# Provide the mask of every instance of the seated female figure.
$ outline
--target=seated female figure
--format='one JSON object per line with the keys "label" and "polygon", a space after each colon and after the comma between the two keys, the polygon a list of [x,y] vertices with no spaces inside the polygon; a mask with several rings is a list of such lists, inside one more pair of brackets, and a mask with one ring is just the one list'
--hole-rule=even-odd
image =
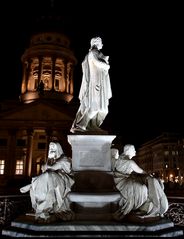
{"label": "seated female figure", "polygon": [[138,211],[144,218],[149,217],[162,217],[164,213],[168,210],[168,201],[164,191],[163,185],[159,179],[155,178],[151,175],[146,173],[142,168],[140,168],[132,158],[136,153],[134,145],[125,145],[123,153],[119,157],[115,164],[114,179],[117,188],[121,193],[122,197],[119,203],[119,208],[114,215],[115,219],[122,219],[126,215],[133,211]]}

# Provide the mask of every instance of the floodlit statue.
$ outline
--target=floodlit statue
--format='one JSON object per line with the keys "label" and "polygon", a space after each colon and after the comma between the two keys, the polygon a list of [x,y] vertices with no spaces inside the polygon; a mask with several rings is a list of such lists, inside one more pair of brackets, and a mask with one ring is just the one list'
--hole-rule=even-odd
{"label": "floodlit statue", "polygon": [[119,150],[116,148],[111,148],[111,162],[113,172],[115,169],[116,161],[118,160],[119,156]]}
{"label": "floodlit statue", "polygon": [[101,37],[96,37],[91,39],[91,47],[82,64],[82,69],[83,73],[82,82],[79,94],[80,104],[77,114],[70,131],[73,133],[80,131],[82,132],[88,130],[100,130],[100,126],[103,122],[105,118],[108,113],[109,100],[112,96],[110,80],[108,71],[110,67],[108,60],[110,56],[104,56],[100,51],[103,46]]}
{"label": "floodlit statue", "polygon": [[61,145],[57,142],[50,142],[47,162],[42,166],[42,174],[38,176],[32,178],[32,182],[28,185],[21,188],[20,191],[23,193],[30,191],[30,194],[32,206],[35,211],[35,218],[37,222],[42,223],[40,222],[48,223],[57,219],[65,220],[69,220],[73,219],[74,215],[70,208],[70,204],[67,196],[70,191],[72,186],[74,182],[71,175],[71,163],[69,158],[64,155]]}
{"label": "floodlit statue", "polygon": [[132,158],[136,153],[134,145],[128,144],[124,146],[124,151],[119,157],[115,164],[114,180],[117,188],[120,192],[122,196],[119,202],[119,209],[115,212],[114,217],[116,220],[120,220],[133,211],[143,218],[158,217],[158,218],[163,217],[163,215],[168,209],[168,201],[166,196],[164,192],[164,186],[162,181],[158,178],[156,178],[150,174],[148,174],[141,168],[140,168]]}

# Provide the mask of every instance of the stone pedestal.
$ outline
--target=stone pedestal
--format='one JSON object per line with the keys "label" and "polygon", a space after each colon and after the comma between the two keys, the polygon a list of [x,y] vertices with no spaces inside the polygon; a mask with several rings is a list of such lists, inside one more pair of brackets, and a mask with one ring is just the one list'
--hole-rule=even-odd
{"label": "stone pedestal", "polygon": [[112,213],[116,210],[118,206],[118,202],[120,198],[120,194],[117,190],[114,181],[111,163],[111,148],[112,142],[116,136],[110,135],[68,135],[68,140],[71,145],[72,149],[72,168],[74,173],[74,177],[75,183],[69,196],[71,202],[76,216],[76,220],[112,220]]}
{"label": "stone pedestal", "polygon": [[72,167],[73,171],[91,170],[110,171],[111,171],[111,145],[116,136],[112,135],[68,135],[68,141],[71,145],[72,149]]}

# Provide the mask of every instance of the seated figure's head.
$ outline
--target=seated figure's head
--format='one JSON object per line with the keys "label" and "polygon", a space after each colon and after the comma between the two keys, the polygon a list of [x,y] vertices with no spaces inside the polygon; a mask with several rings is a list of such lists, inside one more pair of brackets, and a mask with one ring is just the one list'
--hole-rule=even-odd
{"label": "seated figure's head", "polygon": [[124,152],[122,153],[130,158],[130,159],[136,155],[136,151],[134,145],[130,144],[126,144],[124,147]]}
{"label": "seated figure's head", "polygon": [[119,150],[116,148],[111,148],[111,154],[112,158],[118,159],[119,157]]}
{"label": "seated figure's head", "polygon": [[91,46],[91,50],[95,45],[98,50],[102,49],[103,45],[102,43],[102,39],[99,37],[96,37],[92,38],[90,42]]}
{"label": "seated figure's head", "polygon": [[56,159],[60,158],[60,157],[63,153],[63,151],[61,145],[57,142],[50,142],[49,146],[48,157],[48,158],[52,159]]}

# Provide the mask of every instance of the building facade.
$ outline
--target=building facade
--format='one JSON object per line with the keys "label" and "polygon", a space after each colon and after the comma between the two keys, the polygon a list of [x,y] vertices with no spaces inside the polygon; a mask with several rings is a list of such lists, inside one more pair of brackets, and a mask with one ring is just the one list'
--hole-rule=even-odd
{"label": "building facade", "polygon": [[12,182],[19,181],[25,178],[29,178],[40,173],[41,164],[46,161],[48,144],[50,140],[55,139],[59,140],[66,154],[70,156],[71,152],[70,146],[67,140],[67,135],[71,126],[78,106],[73,103],[73,71],[77,61],[73,53],[70,49],[70,40],[64,34],[53,32],[44,32],[35,34],[31,38],[30,45],[25,51],[21,58],[23,71],[22,74],[21,93],[19,99],[12,101],[6,101],[1,102],[0,113],[0,187],[6,187],[11,186]]}
{"label": "building facade", "polygon": [[184,181],[184,137],[180,134],[164,132],[160,135],[152,140],[149,141],[144,144],[138,149],[136,159],[139,165],[146,171],[150,173],[155,173],[159,175],[165,182],[177,182],[183,185]]}

